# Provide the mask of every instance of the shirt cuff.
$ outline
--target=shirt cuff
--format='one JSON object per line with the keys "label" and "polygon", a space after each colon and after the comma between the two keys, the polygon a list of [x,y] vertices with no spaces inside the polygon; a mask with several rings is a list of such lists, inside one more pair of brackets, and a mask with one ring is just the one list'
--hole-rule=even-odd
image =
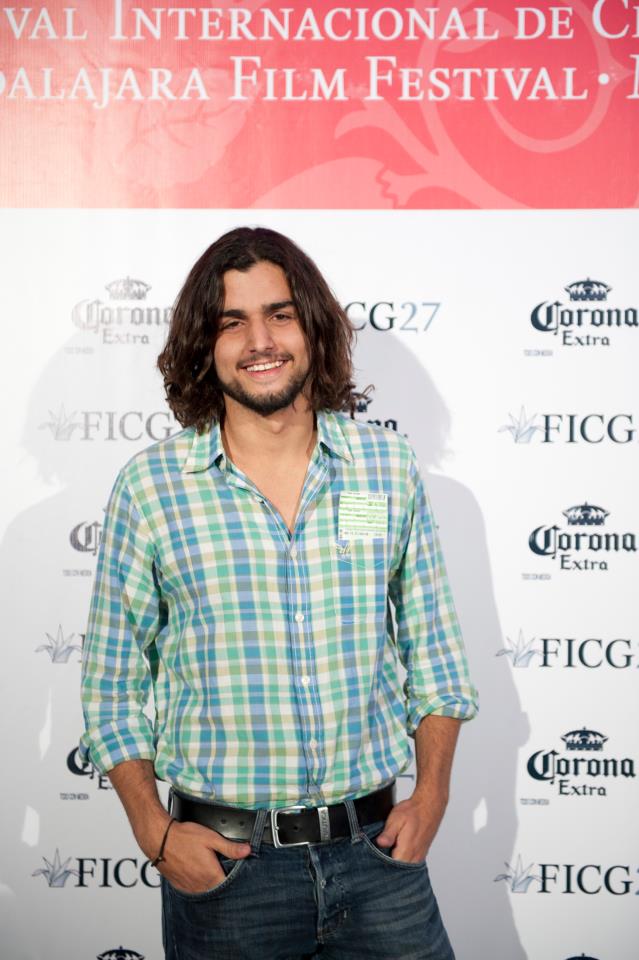
{"label": "shirt cuff", "polygon": [[88,728],[81,738],[79,744],[79,754],[82,762],[90,762],[101,773],[105,774],[123,761],[145,759],[154,761],[156,754],[151,728],[147,718],[143,717],[140,721],[135,722],[128,718],[106,723],[101,726]]}
{"label": "shirt cuff", "polygon": [[461,697],[452,695],[431,697],[410,697],[407,704],[406,730],[409,736],[414,737],[420,722],[424,717],[431,714],[449,717],[463,721],[472,720],[477,714],[479,709],[477,692],[473,690],[471,697]]}

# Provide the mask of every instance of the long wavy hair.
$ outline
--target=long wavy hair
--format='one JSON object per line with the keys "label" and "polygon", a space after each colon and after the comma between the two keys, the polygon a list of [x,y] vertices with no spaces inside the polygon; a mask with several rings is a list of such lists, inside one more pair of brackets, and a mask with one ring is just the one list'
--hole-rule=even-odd
{"label": "long wavy hair", "polygon": [[309,350],[310,368],[307,387],[311,409],[348,410],[353,418],[358,398],[368,394],[355,393],[352,368],[353,327],[313,261],[286,236],[266,228],[239,227],[223,235],[208,248],[193,266],[174,304],[167,341],[157,363],[164,380],[167,402],[182,427],[194,426],[201,434],[223,415],[224,400],[213,360],[213,348],[225,297],[223,274],[229,270],[246,271],[260,261],[269,261],[281,267],[287,278]]}

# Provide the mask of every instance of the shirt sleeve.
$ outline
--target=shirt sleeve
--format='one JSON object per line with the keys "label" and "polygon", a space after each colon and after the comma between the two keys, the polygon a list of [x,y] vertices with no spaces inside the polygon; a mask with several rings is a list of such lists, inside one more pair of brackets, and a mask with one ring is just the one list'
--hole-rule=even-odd
{"label": "shirt sleeve", "polygon": [[106,772],[121,762],[133,759],[155,759],[155,749],[152,725],[142,710],[148,699],[152,681],[149,649],[160,627],[162,606],[154,568],[154,549],[149,527],[136,503],[121,472],[114,486],[107,507],[83,651],[81,693],[85,730],[80,742],[80,754],[83,760],[90,760],[100,772]]}
{"label": "shirt sleeve", "polygon": [[397,647],[400,660],[406,671],[405,691],[407,715],[407,733],[413,737],[422,718],[430,713],[465,720],[473,719],[478,710],[478,694],[471,681],[462,637],[445,568],[444,560],[428,498],[420,474],[416,458],[412,450],[409,477],[411,492],[400,547],[400,561],[389,583],[389,594],[395,608],[397,627]]}

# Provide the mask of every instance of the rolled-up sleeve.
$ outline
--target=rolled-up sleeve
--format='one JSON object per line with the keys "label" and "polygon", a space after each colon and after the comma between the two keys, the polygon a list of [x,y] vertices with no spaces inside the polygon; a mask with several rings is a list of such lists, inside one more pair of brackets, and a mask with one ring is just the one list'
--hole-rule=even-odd
{"label": "rolled-up sleeve", "polygon": [[143,711],[152,685],[150,649],[160,627],[162,605],[154,568],[154,548],[149,527],[130,491],[123,470],[117,478],[108,503],[100,548],[83,652],[81,693],[85,727],[80,743],[80,756],[89,760],[103,773],[124,761],[134,759],[155,759],[155,749],[152,725]]}
{"label": "rolled-up sleeve", "polygon": [[400,660],[406,671],[404,688],[407,716],[407,733],[413,737],[422,718],[433,713],[466,721],[472,719],[478,711],[478,694],[470,679],[465,649],[430,505],[420,474],[415,454],[411,453],[409,476],[410,493],[400,546],[400,559],[389,584],[390,597],[394,605],[397,625],[397,647]]}

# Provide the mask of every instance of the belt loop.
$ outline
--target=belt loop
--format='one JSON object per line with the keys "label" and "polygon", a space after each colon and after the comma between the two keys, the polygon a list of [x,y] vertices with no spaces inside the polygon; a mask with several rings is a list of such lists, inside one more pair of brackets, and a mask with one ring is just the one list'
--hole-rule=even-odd
{"label": "belt loop", "polygon": [[344,802],[347,812],[349,824],[351,832],[351,843],[353,844],[361,840],[363,831],[361,829],[354,804],[351,799],[345,799]]}
{"label": "belt loop", "polygon": [[267,818],[269,811],[266,809],[257,809],[254,823],[250,840],[252,855],[259,856],[260,847],[263,836]]}

